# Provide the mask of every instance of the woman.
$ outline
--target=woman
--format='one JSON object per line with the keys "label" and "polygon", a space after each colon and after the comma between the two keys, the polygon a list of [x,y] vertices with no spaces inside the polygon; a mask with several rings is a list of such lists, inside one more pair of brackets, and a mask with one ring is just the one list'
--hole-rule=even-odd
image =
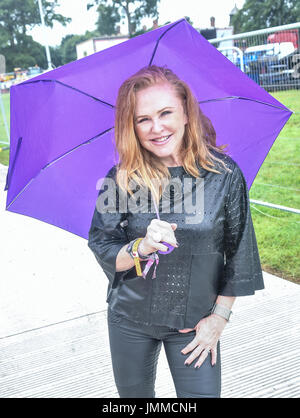
{"label": "woman", "polygon": [[[210,122],[202,113],[188,85],[167,68],[151,66],[141,70],[123,83],[119,90],[116,108],[115,141],[120,161],[107,175],[107,180],[115,181],[116,187],[108,187],[100,191],[89,234],[89,246],[109,280],[107,300],[108,304],[108,324],[112,362],[115,380],[120,397],[155,397],[154,387],[157,361],[163,343],[178,397],[221,397],[221,367],[219,339],[229,318],[235,297],[252,294],[264,286],[255,235],[250,214],[248,191],[244,177],[237,164],[216,143],[215,132]],[[160,254],[171,246],[175,249],[167,254]]]}

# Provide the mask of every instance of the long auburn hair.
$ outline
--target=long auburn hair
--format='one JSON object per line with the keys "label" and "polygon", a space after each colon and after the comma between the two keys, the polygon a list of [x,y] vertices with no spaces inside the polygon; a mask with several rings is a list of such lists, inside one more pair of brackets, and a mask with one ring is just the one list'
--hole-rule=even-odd
{"label": "long auburn hair", "polygon": [[136,100],[136,92],[159,83],[167,83],[171,85],[182,102],[188,121],[185,127],[181,153],[182,164],[186,172],[195,177],[199,177],[199,166],[209,171],[221,174],[215,167],[218,161],[226,170],[230,171],[221,159],[217,158],[213,153],[214,150],[225,155],[224,149],[226,145],[216,146],[216,133],[211,122],[201,111],[198,103],[189,86],[168,68],[151,65],[140,70],[123,82],[119,89],[116,106],[115,125],[115,144],[119,157],[116,179],[119,186],[132,195],[132,191],[128,184],[132,181],[143,187],[148,187],[159,201],[163,190],[161,184],[170,177],[168,169],[156,156],[141,146],[135,131],[134,119]]}

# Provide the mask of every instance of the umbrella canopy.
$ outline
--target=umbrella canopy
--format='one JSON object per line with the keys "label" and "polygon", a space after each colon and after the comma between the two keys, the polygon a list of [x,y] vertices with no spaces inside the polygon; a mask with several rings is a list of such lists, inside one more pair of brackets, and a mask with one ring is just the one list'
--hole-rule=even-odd
{"label": "umbrella canopy", "polygon": [[87,239],[98,191],[95,185],[115,163],[113,139],[114,135],[114,108],[119,88],[123,81],[143,67],[153,64],[168,67],[189,84],[198,100],[203,113],[210,118],[216,131],[218,144],[229,144],[229,154],[239,165],[245,176],[249,188],[277,136],[289,118],[292,112],[270,95],[236,67],[183,19],[178,21],[33,78],[11,88],[11,132],[10,161],[7,179],[7,210],[36,218],[64,229]]}

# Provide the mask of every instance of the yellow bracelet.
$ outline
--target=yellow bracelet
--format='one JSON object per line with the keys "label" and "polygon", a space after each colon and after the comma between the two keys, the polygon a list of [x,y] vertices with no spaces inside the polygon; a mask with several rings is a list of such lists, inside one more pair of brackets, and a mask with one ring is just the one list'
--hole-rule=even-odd
{"label": "yellow bracelet", "polygon": [[141,241],[144,238],[138,238],[134,243],[132,249],[132,254],[134,258],[134,261],[137,275],[140,276],[142,276],[142,272],[140,262],[138,251],[138,246]]}

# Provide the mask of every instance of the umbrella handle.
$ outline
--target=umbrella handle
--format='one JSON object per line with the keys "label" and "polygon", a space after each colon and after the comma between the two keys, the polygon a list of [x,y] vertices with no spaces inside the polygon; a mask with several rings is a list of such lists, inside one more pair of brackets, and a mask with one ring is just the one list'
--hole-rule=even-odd
{"label": "umbrella handle", "polygon": [[167,254],[171,253],[174,249],[174,245],[173,247],[172,245],[168,243],[163,241],[162,244],[168,247],[168,249],[164,251],[160,250],[158,250],[158,253],[161,254]]}
{"label": "umbrella handle", "polygon": [[[168,243],[163,241],[162,244],[163,244],[168,247],[167,250],[163,251],[164,250],[158,250],[158,253],[161,254],[167,254],[171,253],[174,249],[174,248],[175,247]],[[155,199],[153,201],[157,217],[157,219],[160,219],[159,212],[158,208],[156,204]]]}

